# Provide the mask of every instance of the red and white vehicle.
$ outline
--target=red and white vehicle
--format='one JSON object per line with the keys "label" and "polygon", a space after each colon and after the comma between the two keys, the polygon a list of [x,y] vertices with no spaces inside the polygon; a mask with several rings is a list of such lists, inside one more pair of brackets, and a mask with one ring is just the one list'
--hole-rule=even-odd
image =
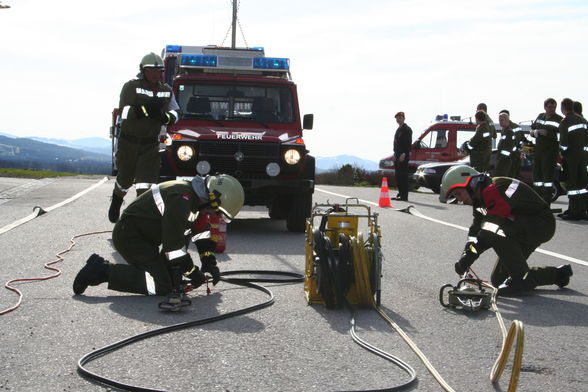
{"label": "red and white vehicle", "polygon": [[[162,54],[165,66],[165,80],[172,88],[181,110],[177,123],[167,128],[162,147],[162,166],[159,180],[189,179],[196,175],[223,173],[231,175],[239,180],[245,191],[245,205],[267,205],[271,219],[285,219],[289,231],[304,232],[306,218],[310,216],[315,178],[315,161],[307,149],[303,137],[303,129],[312,129],[313,114],[306,114],[301,122],[296,85],[291,79],[289,58],[265,58],[264,48],[229,48],[213,46],[191,46],[167,45]],[[112,133],[116,134],[116,117],[114,120]]]}

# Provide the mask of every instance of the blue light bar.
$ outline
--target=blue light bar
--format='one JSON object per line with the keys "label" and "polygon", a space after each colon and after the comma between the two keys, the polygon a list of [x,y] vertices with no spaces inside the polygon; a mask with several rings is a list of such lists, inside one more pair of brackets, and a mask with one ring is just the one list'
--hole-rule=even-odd
{"label": "blue light bar", "polygon": [[166,52],[175,53],[181,53],[182,51],[182,46],[178,45],[167,45],[166,48]]}
{"label": "blue light bar", "polygon": [[253,68],[259,69],[280,70],[289,70],[289,60],[285,58],[269,58],[255,57],[253,64]]}
{"label": "blue light bar", "polygon": [[203,55],[183,55],[181,61],[181,65],[188,66],[211,67],[217,67],[217,56]]}

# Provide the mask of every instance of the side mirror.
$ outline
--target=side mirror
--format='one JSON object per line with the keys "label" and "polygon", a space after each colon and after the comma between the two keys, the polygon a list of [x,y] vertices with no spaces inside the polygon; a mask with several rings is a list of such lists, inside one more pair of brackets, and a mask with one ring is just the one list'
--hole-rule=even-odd
{"label": "side mirror", "polygon": [[311,130],[313,127],[313,118],[314,118],[313,114],[305,114],[303,118],[303,129],[307,130]]}

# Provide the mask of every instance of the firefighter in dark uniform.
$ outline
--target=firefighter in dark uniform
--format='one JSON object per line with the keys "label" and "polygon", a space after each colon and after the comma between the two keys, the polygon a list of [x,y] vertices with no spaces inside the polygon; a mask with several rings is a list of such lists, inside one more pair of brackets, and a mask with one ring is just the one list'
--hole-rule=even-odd
{"label": "firefighter in dark uniform", "polygon": [[485,174],[480,174],[469,166],[461,165],[450,168],[443,177],[440,198],[444,202],[451,194],[465,204],[472,205],[474,219],[468,233],[468,240],[461,257],[455,265],[455,270],[460,276],[465,274],[477,258],[487,249],[494,248],[498,258],[491,275],[491,282],[494,287],[498,287],[499,295],[515,295],[531,290],[538,286],[555,284],[564,288],[573,274],[570,264],[557,267],[540,267],[528,268],[527,259],[539,245],[551,239],[555,231],[555,220],[548,205],[530,186],[518,180],[505,177],[492,178]]}
{"label": "firefighter in dark uniform", "polygon": [[408,196],[409,190],[408,179],[409,173],[408,168],[408,164],[410,156],[412,140],[412,130],[405,122],[405,116],[404,112],[399,112],[394,116],[399,126],[395,133],[393,146],[395,159],[394,163],[396,184],[398,188],[398,195],[393,199],[397,200],[408,201]]}
{"label": "firefighter in dark uniform", "polygon": [[588,191],[586,188],[588,184],[588,174],[586,170],[586,151],[585,149],[588,145],[588,131],[586,121],[573,111],[573,100],[566,98],[561,101],[561,111],[564,117],[559,126],[561,152],[565,160],[567,193],[569,200],[569,207],[567,211],[557,216],[567,220],[579,220],[585,218],[586,200],[588,196]]}
{"label": "firefighter in dark uniform", "polygon": [[497,148],[497,161],[496,165],[495,176],[507,176],[511,173],[512,161],[512,156],[514,152],[514,138],[513,131],[511,128],[509,117],[507,113],[501,113],[499,116],[499,123],[502,129],[501,132],[501,136]]}
{"label": "firefighter in dark uniform", "polygon": [[556,101],[552,98],[547,98],[544,103],[545,113],[541,113],[532,124],[531,136],[536,138],[535,146],[533,170],[533,184],[537,192],[548,204],[551,203],[555,172],[557,159],[559,154],[559,148],[558,139],[559,127],[562,117],[555,113],[557,105]]}
{"label": "firefighter in dark uniform", "polygon": [[523,158],[523,146],[529,142],[524,133],[523,128],[516,123],[511,120],[509,111],[505,109],[500,112],[500,114],[505,113],[509,116],[509,125],[512,130],[513,134],[513,149],[511,155],[512,162],[511,165],[510,173],[505,176],[509,177],[519,179],[520,179],[520,175],[521,161]]}
{"label": "firefighter in dark uniform", "polygon": [[116,154],[117,177],[112,196],[109,212],[109,219],[113,224],[118,220],[123,199],[135,180],[137,196],[146,191],[154,184],[158,182],[160,166],[159,143],[159,135],[164,125],[170,125],[175,123],[178,117],[177,111],[179,107],[174,97],[172,88],[163,82],[164,65],[161,57],[153,53],[149,53],[141,59],[139,77],[128,82],[123,86],[120,96],[119,108],[120,114],[120,130]]}
{"label": "firefighter in dark uniform", "polygon": [[480,111],[484,112],[485,116],[485,120],[489,127],[491,132],[492,138],[495,139],[497,138],[497,134],[495,125],[492,120],[488,114],[487,104],[483,103],[478,103],[476,111]]}
{"label": "firefighter in dark uniform", "polygon": [[112,237],[114,247],[128,264],[112,264],[96,254],[91,255],[85,265],[78,273],[73,284],[73,292],[78,295],[83,293],[87,287],[107,282],[109,289],[124,292],[153,295],[167,295],[174,289],[172,271],[173,266],[191,281],[194,288],[205,282],[204,273],[210,273],[214,285],[220,280],[220,273],[214,254],[215,243],[211,239],[201,238],[196,242],[202,264],[201,270],[195,266],[186,248],[186,231],[192,227],[195,214],[214,213],[222,213],[226,219],[231,219],[239,212],[244,202],[244,191],[238,180],[225,174],[203,178],[197,175],[192,181],[168,181],[155,186],[135,199],[123,212],[121,217],[114,227]]}
{"label": "firefighter in dark uniform", "polygon": [[477,111],[475,117],[477,125],[474,136],[469,141],[464,144],[464,149],[470,156],[470,164],[477,170],[481,172],[488,170],[492,146],[492,131],[486,120],[486,114],[482,111]]}

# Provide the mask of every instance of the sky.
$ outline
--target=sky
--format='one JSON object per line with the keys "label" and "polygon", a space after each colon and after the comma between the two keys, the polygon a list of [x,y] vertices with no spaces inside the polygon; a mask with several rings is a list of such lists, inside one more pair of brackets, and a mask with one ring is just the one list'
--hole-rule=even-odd
{"label": "sky", "polygon": [[[567,97],[581,101],[588,109],[588,49],[584,46],[588,33],[588,1],[474,0],[296,0],[240,0],[237,46],[264,46],[267,57],[289,57],[293,81],[297,84],[301,113],[314,113],[314,128],[304,132],[304,139],[312,155],[323,157],[347,154],[376,161],[392,154],[393,136],[398,126],[393,115],[402,110],[415,138],[440,114],[473,116],[477,103],[486,102],[491,117],[497,122],[500,109],[508,109],[514,122],[533,120],[543,109],[543,100],[553,96],[558,102]],[[160,53],[166,44],[193,45],[230,45],[231,0],[103,0],[99,2],[72,0],[1,0],[10,9],[0,9],[0,71],[2,86],[0,97],[0,131],[16,135],[71,139],[90,137],[108,137],[112,109],[117,105],[122,84],[136,76],[141,58],[148,52]]]}

